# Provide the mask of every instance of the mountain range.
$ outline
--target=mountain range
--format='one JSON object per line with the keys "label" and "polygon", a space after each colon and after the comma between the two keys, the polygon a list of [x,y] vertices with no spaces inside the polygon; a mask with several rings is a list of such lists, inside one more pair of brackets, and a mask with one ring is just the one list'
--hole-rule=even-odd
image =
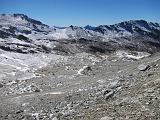
{"label": "mountain range", "polygon": [[144,20],[134,20],[126,21],[112,25],[102,25],[94,27],[88,25],[84,27],[73,26],[65,27],[57,27],[55,26],[51,27],[42,23],[42,22],[33,19],[23,14],[0,14],[0,48],[4,50],[17,52],[24,53],[29,53],[46,52],[48,53],[54,51],[61,53],[69,53],[86,52],[110,53],[115,51],[119,49],[137,51],[142,51],[152,53],[156,52],[160,50],[160,24],[151,22],[148,22]]}

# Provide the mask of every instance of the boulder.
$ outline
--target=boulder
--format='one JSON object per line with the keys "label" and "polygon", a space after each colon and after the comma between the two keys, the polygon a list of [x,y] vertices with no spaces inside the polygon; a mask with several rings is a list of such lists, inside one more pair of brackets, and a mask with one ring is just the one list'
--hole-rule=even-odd
{"label": "boulder", "polygon": [[4,85],[0,83],[0,88],[4,87],[2,86]]}
{"label": "boulder", "polygon": [[149,65],[142,64],[138,66],[138,69],[141,71],[146,71],[149,67]]}
{"label": "boulder", "polygon": [[103,117],[99,120],[113,120],[113,118],[106,116],[104,117]]}
{"label": "boulder", "polygon": [[51,120],[59,120],[57,119],[59,118],[55,117]]}
{"label": "boulder", "polygon": [[86,74],[90,71],[92,71],[91,67],[89,66],[85,66],[79,70],[78,73],[79,74]]}

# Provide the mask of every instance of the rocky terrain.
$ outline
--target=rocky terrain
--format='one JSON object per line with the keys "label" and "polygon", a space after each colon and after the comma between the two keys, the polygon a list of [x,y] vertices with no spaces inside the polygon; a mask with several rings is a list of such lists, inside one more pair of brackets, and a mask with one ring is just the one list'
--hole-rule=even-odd
{"label": "rocky terrain", "polygon": [[147,22],[143,20],[128,21],[112,25],[103,25],[96,27],[89,26],[83,27],[72,26],[68,27],[51,27],[42,23],[42,22],[32,19],[25,15],[21,14],[16,14],[10,15],[2,14],[0,17],[0,119],[3,120],[160,120],[160,42],[160,25],[157,23]]}

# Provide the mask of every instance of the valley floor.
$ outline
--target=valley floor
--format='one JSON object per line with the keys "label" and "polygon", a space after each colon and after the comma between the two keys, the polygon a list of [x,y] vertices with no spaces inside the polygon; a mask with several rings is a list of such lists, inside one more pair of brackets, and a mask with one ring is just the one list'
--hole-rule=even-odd
{"label": "valley floor", "polygon": [[6,52],[2,51],[0,55],[0,107],[0,119],[3,120],[160,120],[160,54],[156,54],[142,59],[136,60],[104,55],[97,55],[97,56],[85,53],[80,53],[73,56],[64,56],[52,54],[20,54]]}

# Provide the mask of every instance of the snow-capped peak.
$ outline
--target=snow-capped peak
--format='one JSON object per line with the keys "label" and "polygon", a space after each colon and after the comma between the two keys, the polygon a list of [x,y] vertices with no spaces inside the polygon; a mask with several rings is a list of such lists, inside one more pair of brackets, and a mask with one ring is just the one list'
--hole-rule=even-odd
{"label": "snow-capped peak", "polygon": [[11,23],[16,24],[20,24],[18,25],[23,24],[29,24],[29,23],[37,25],[46,25],[41,22],[28,17],[27,15],[21,14],[1,14],[0,17],[0,22],[3,23],[1,22],[6,23],[7,23],[7,22],[11,24]]}

